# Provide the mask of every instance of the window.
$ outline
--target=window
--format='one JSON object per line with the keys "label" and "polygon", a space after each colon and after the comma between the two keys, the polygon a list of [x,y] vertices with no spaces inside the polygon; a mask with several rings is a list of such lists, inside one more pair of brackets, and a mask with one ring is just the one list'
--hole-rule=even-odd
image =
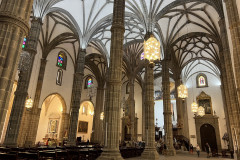
{"label": "window", "polygon": [[197,75],[197,80],[196,78],[197,83],[197,87],[200,87],[198,88],[203,87],[208,87],[207,78],[205,74],[200,73],[200,74]]}
{"label": "window", "polygon": [[58,69],[57,73],[56,82],[57,85],[61,86],[62,84],[63,70],[62,69]]}
{"label": "window", "polygon": [[25,36],[23,42],[22,46],[23,50],[26,46],[26,43],[27,39]]}
{"label": "window", "polygon": [[90,76],[86,78],[85,83],[85,87],[84,88],[86,89],[91,87],[93,83],[93,80],[91,76]]}
{"label": "window", "polygon": [[67,57],[64,52],[60,51],[62,52],[59,52],[57,60],[57,67],[59,67],[63,69],[66,69],[67,59]]}
{"label": "window", "polygon": [[142,53],[140,59],[141,60],[145,59],[144,58],[144,53]]}

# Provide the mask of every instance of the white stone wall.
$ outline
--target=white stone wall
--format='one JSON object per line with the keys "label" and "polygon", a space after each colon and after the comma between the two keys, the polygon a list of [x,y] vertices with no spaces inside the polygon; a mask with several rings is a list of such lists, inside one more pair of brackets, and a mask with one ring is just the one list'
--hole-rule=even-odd
{"label": "white stone wall", "polygon": [[[228,148],[222,139],[223,135],[227,132],[225,116],[223,104],[221,89],[220,87],[221,83],[219,79],[214,76],[210,74],[206,74],[206,75],[208,79],[208,86],[210,87],[202,88],[196,88],[196,74],[192,76],[192,80],[191,77],[186,83],[186,84],[188,88],[188,94],[187,103],[188,117],[189,131],[189,135],[195,135],[195,137],[197,137],[196,134],[196,130],[194,117],[194,113],[191,112],[191,104],[193,101],[193,97],[196,103],[196,97],[203,91],[210,96],[211,96],[212,104],[212,108],[213,112],[215,111],[217,116],[219,117],[219,127],[221,144],[222,148]],[[190,143],[192,143],[194,147],[197,145],[197,138],[191,138],[190,139]]]}

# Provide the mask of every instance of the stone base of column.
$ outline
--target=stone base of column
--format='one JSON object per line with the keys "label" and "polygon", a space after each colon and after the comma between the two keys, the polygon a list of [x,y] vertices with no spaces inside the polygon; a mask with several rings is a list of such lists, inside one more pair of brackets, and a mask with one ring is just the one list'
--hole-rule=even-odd
{"label": "stone base of column", "polygon": [[121,155],[119,150],[113,150],[107,149],[103,149],[103,151],[99,158],[96,159],[99,160],[123,160],[122,156]]}
{"label": "stone base of column", "polygon": [[145,148],[144,151],[141,156],[141,159],[150,160],[159,160],[159,155],[157,151],[156,152],[156,148]]}
{"label": "stone base of column", "polygon": [[176,150],[174,149],[168,149],[165,151],[165,155],[170,156],[175,156],[176,154]]}

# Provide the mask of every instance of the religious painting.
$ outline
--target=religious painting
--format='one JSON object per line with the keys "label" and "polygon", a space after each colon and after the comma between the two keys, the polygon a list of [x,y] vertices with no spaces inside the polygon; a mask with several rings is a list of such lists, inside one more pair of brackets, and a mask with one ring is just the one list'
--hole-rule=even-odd
{"label": "religious painting", "polygon": [[79,121],[78,128],[78,132],[87,133],[88,131],[88,122],[84,121]]}
{"label": "religious painting", "polygon": [[58,125],[58,120],[56,119],[50,119],[49,122],[48,133],[57,133]]}
{"label": "religious painting", "polygon": [[203,107],[205,110],[205,114],[212,114],[212,108],[211,101],[211,97],[204,92],[202,91],[198,97],[197,98],[198,105]]}

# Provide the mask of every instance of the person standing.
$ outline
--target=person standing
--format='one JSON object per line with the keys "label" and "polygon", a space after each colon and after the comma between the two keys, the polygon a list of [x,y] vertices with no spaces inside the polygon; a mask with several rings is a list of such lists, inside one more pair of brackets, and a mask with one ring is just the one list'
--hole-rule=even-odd
{"label": "person standing", "polygon": [[193,154],[193,145],[191,143],[190,148],[190,153]]}
{"label": "person standing", "polygon": [[210,147],[208,143],[207,144],[206,142],[205,147],[207,154],[207,158],[210,158],[209,154],[210,150]]}
{"label": "person standing", "polygon": [[197,143],[196,150],[198,157],[200,156],[200,148],[198,144]]}

